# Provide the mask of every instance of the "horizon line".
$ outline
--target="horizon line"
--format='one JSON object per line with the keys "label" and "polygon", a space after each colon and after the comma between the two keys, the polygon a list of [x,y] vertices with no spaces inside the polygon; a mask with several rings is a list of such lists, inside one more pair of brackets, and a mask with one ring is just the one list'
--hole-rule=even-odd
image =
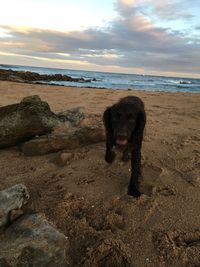
{"label": "horizon line", "polygon": [[44,67],[32,65],[28,65],[14,64],[0,63],[0,67],[3,66],[8,66],[25,67],[31,67],[35,68],[52,69],[63,70],[80,71],[94,72],[101,73],[108,73],[115,74],[130,75],[147,76],[157,77],[174,78],[192,79],[196,79],[200,80],[200,77],[193,77],[185,76],[169,75],[162,75],[148,74],[142,73],[144,74],[138,73],[130,73],[126,72],[108,71],[90,70],[84,69],[86,70],[80,69],[63,68],[55,67]]}

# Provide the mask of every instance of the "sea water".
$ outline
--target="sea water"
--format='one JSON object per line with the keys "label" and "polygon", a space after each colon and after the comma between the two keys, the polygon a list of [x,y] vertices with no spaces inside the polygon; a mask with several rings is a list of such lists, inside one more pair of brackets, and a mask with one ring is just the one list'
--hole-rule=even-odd
{"label": "sea water", "polygon": [[70,76],[73,78],[83,78],[87,80],[92,80],[89,82],[76,82],[56,81],[48,82],[44,81],[44,83],[61,85],[68,86],[85,87],[98,88],[102,88],[126,90],[128,89],[133,90],[158,91],[169,92],[185,92],[200,93],[200,79],[188,78],[171,77],[157,76],[146,75],[128,74],[117,73],[99,72],[91,71],[73,70],[67,69],[47,68],[24,66],[8,65],[0,64],[0,69],[9,69],[21,71],[29,71],[36,72],[40,74],[61,74]]}

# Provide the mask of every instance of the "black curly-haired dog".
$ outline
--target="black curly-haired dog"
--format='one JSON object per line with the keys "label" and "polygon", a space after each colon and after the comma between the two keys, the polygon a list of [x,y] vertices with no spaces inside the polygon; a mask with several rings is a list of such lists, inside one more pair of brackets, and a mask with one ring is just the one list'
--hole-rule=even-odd
{"label": "black curly-haired dog", "polygon": [[128,160],[131,153],[131,176],[130,181],[128,187],[128,194],[138,198],[141,194],[138,188],[139,184],[139,180],[141,165],[141,150],[143,138],[143,134],[146,122],[146,116],[144,106],[144,104],[140,98],[135,96],[128,96],[123,98],[117,103],[110,107],[106,109],[103,115],[103,119],[106,131],[106,151],[105,158],[106,162],[111,163],[115,160],[115,152],[112,150],[115,145],[123,149],[123,160]]}

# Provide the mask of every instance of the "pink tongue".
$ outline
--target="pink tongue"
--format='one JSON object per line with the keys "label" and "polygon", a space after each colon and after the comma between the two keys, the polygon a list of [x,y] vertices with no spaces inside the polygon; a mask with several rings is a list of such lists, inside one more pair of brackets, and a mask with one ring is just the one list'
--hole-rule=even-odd
{"label": "pink tongue", "polygon": [[116,142],[118,145],[126,145],[127,144],[127,140],[125,139],[117,139]]}

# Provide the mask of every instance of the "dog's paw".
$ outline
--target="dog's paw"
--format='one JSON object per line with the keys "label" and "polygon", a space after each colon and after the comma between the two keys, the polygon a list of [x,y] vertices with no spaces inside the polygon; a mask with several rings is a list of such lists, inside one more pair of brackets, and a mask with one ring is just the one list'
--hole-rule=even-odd
{"label": "dog's paw", "polygon": [[105,161],[109,163],[112,163],[115,159],[116,155],[114,151],[110,151],[112,152],[106,153],[105,157]]}
{"label": "dog's paw", "polygon": [[128,190],[128,195],[132,196],[136,198],[137,198],[141,196],[141,192],[135,187],[130,187],[129,185]]}

